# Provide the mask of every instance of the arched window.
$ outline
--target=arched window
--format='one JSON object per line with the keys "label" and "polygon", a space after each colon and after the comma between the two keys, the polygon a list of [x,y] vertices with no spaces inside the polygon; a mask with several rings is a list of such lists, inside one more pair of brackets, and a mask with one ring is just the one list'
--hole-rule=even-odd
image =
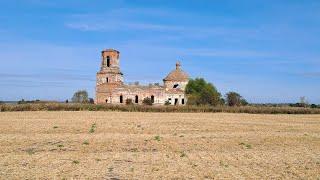
{"label": "arched window", "polygon": [[154,96],[152,94],[151,98],[151,102],[154,103]]}
{"label": "arched window", "polygon": [[105,102],[108,103],[108,99],[106,99]]}
{"label": "arched window", "polygon": [[120,95],[120,103],[123,103],[123,97],[124,96]]}
{"label": "arched window", "polygon": [[178,105],[179,104],[178,99],[179,98],[175,98],[175,100],[174,105]]}
{"label": "arched window", "polygon": [[107,67],[110,67],[110,56],[107,56]]}
{"label": "arched window", "polygon": [[138,103],[139,101],[138,95],[136,95],[135,98],[135,103]]}

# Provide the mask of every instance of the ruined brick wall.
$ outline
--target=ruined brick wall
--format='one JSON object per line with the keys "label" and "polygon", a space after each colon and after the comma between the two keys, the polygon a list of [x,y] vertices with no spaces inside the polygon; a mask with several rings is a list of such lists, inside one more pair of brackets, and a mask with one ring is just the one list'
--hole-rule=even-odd
{"label": "ruined brick wall", "polygon": [[[120,96],[122,96],[122,104],[126,104],[125,103],[127,99],[131,99],[133,103],[138,104],[142,104],[143,100],[147,97],[151,98],[153,95],[154,99],[154,104],[157,105],[164,104],[166,99],[166,95],[165,91],[163,87],[158,87],[146,88],[122,86],[123,87],[117,87],[110,91],[100,91],[100,93],[97,93],[97,102],[98,104],[105,103],[107,99],[107,103],[114,104],[121,104],[120,101]],[[136,95],[138,99],[138,103],[136,103]]]}

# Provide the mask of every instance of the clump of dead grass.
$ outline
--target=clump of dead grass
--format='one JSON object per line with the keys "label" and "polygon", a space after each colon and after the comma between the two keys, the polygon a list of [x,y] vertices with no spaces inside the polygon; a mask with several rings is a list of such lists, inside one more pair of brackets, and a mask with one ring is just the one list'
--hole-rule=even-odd
{"label": "clump of dead grass", "polygon": [[128,106],[124,105],[110,105],[80,104],[75,104],[71,103],[67,104],[61,103],[42,103],[40,104],[0,104],[0,112],[13,111],[111,111],[134,112],[182,112],[187,113],[191,112],[198,113],[206,113],[210,112],[213,113],[217,112],[232,113],[240,113],[263,114],[320,114],[320,108],[291,107],[287,106],[283,107],[254,106],[228,107],[230,106],[154,106],[132,105]]}

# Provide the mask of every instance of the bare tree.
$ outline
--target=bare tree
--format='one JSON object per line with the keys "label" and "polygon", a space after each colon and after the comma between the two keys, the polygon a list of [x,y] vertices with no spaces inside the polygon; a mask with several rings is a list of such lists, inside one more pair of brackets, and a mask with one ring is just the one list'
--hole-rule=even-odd
{"label": "bare tree", "polygon": [[86,90],[80,90],[76,92],[75,92],[72,98],[72,102],[77,103],[87,103],[89,102],[88,93]]}

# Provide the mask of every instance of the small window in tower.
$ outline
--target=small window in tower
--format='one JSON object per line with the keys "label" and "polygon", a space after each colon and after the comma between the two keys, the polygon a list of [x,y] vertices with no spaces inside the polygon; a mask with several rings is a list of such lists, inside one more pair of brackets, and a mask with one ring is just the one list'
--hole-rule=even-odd
{"label": "small window in tower", "polygon": [[108,99],[106,99],[105,102],[108,103]]}
{"label": "small window in tower", "polygon": [[107,56],[107,67],[110,67],[110,56]]}
{"label": "small window in tower", "polygon": [[179,86],[179,84],[176,84],[172,87],[174,88],[178,88]]}
{"label": "small window in tower", "polygon": [[151,102],[154,103],[154,96],[152,94],[151,98]]}
{"label": "small window in tower", "polygon": [[120,103],[123,103],[123,96],[121,94],[120,99]]}
{"label": "small window in tower", "polygon": [[106,81],[108,84],[109,82],[109,78],[107,76]]}
{"label": "small window in tower", "polygon": [[135,98],[135,103],[138,103],[139,101],[138,95],[136,95]]}
{"label": "small window in tower", "polygon": [[185,101],[183,97],[181,104],[182,103],[183,106],[185,103]]}

